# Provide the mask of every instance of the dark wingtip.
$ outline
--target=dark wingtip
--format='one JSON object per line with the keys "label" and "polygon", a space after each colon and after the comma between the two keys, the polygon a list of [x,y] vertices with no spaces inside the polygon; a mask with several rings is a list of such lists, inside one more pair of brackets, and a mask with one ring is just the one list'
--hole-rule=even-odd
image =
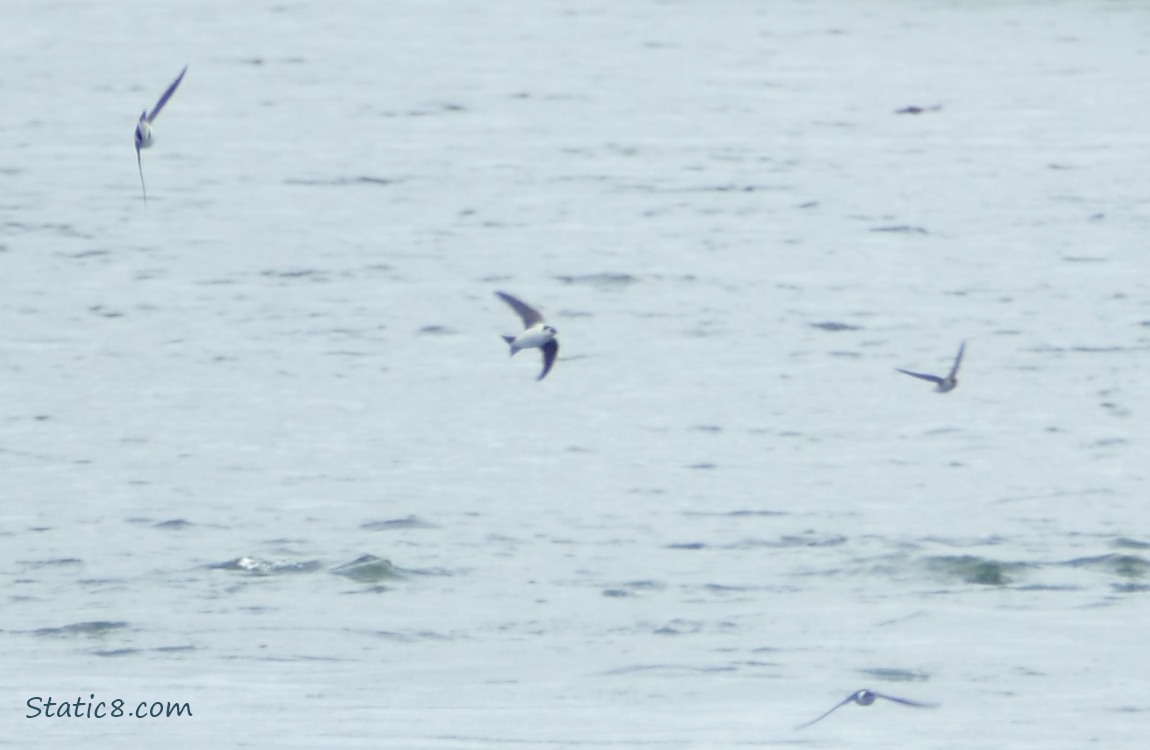
{"label": "dark wingtip", "polygon": [[543,368],[540,374],[537,378],[537,382],[541,380],[551,371],[555,361],[559,347],[558,342],[553,339],[542,346],[543,362]]}

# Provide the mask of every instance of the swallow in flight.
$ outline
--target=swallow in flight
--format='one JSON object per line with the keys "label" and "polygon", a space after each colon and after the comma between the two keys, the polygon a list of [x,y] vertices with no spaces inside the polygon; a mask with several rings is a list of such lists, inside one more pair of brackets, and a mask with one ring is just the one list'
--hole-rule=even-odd
{"label": "swallow in flight", "polygon": [[515,297],[502,291],[497,291],[496,295],[510,306],[521,317],[525,330],[516,336],[503,335],[502,338],[509,344],[511,356],[521,350],[529,348],[540,348],[543,359],[543,368],[537,380],[542,380],[552,368],[560,345],[556,339],[557,329],[545,324],[543,318],[539,312]]}
{"label": "swallow in flight", "polygon": [[179,76],[175,79],[159,99],[153,109],[149,113],[146,109],[140,116],[135,131],[134,138],[141,184],[145,203],[147,203],[146,189],[142,169],[141,150],[152,146],[155,140],[152,128],[152,124],[159,115],[180,84],[187,70],[186,64]]}
{"label": "swallow in flight", "polygon": [[883,694],[867,689],[863,689],[852,694],[826,712],[816,718],[795,728],[802,729],[812,725],[825,718],[838,709],[850,703],[856,703],[861,706],[870,706],[879,698],[908,706],[923,708],[935,708],[936,704],[918,702],[906,699]]}
{"label": "swallow in flight", "polygon": [[965,346],[965,340],[960,346],[952,367],[948,375],[944,377],[914,372],[899,368],[895,368],[900,372],[924,380],[931,382],[936,384],[935,391],[939,393],[945,393],[951,391],[957,386],[958,382],[956,377],[963,358]]}

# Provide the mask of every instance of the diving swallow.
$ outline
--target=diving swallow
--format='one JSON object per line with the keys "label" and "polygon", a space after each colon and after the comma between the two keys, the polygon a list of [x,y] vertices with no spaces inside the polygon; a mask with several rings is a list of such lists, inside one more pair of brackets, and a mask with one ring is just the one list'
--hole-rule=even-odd
{"label": "diving swallow", "polygon": [[147,203],[146,189],[142,169],[141,150],[152,146],[154,142],[154,137],[151,125],[159,115],[163,108],[179,86],[187,70],[186,64],[181,72],[159,99],[150,113],[146,109],[140,116],[135,131],[134,138],[143,195],[145,203]]}
{"label": "diving swallow", "polygon": [[965,340],[960,346],[952,367],[948,375],[944,377],[914,372],[899,368],[895,368],[900,372],[914,377],[932,382],[936,384],[935,391],[939,393],[945,393],[951,391],[956,387],[958,382],[956,376],[962,361],[965,347]]}
{"label": "diving swallow", "polygon": [[823,714],[812,720],[796,727],[796,730],[810,726],[828,716],[839,708],[853,702],[861,706],[868,706],[874,703],[877,698],[881,698],[904,705],[922,708],[934,708],[937,704],[918,702],[902,698],[886,695],[867,689],[863,689],[852,694]]}
{"label": "diving swallow", "polygon": [[514,309],[522,320],[525,330],[516,336],[503,335],[502,337],[509,345],[512,356],[522,349],[533,348],[541,348],[543,360],[543,368],[537,380],[542,380],[553,366],[559,347],[556,337],[557,329],[545,324],[540,313],[514,296],[497,290],[496,295]]}

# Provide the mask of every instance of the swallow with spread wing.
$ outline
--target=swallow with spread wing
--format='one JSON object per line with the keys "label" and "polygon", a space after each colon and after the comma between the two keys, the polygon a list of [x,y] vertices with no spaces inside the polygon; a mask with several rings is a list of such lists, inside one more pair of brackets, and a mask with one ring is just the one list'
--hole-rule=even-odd
{"label": "swallow with spread wing", "polygon": [[861,706],[870,706],[879,698],[911,707],[926,708],[934,708],[937,704],[919,702],[883,694],[867,689],[863,689],[852,694],[818,717],[795,728],[802,729],[812,725],[825,718],[838,709],[850,703],[856,703]]}
{"label": "swallow with spread wing", "polygon": [[141,150],[151,147],[155,140],[152,127],[153,123],[181,83],[187,69],[186,64],[179,76],[175,79],[159,99],[156,104],[150,112],[146,110],[141,114],[135,130],[134,139],[142,190],[145,204],[148,202],[142,169]]}
{"label": "swallow with spread wing", "polygon": [[529,348],[540,348],[543,359],[543,368],[537,380],[542,380],[550,371],[556,358],[559,346],[556,336],[558,331],[551,326],[545,324],[542,316],[538,311],[515,297],[502,291],[497,291],[496,295],[510,306],[521,317],[525,330],[516,336],[503,335],[502,338],[509,344],[511,356],[521,350]]}
{"label": "swallow with spread wing", "polygon": [[945,393],[951,391],[957,386],[958,382],[956,377],[963,358],[965,347],[965,340],[960,346],[952,367],[948,375],[944,377],[928,374],[914,372],[898,368],[895,370],[911,376],[934,383],[936,386],[934,390],[939,393]]}

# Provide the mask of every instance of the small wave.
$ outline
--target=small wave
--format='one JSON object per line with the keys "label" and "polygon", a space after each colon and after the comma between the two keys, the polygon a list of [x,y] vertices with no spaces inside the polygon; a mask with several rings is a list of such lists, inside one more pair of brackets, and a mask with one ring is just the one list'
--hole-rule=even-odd
{"label": "small wave", "polygon": [[1008,563],[970,555],[964,556],[941,556],[927,558],[926,565],[929,571],[950,579],[956,579],[965,583],[989,586],[1004,586],[1014,582],[1021,571],[1029,566],[1023,563]]}
{"label": "small wave", "polygon": [[30,569],[55,568],[64,567],[83,566],[83,560],[76,558],[56,558],[58,559],[20,561],[20,564],[25,566]]}
{"label": "small wave", "polygon": [[1150,561],[1140,556],[1128,554],[1108,554],[1099,556],[1072,559],[1064,564],[1071,567],[1088,569],[1110,574],[1129,579],[1139,579],[1150,578]]}
{"label": "small wave", "polygon": [[561,275],[554,277],[559,281],[573,285],[584,285],[602,287],[621,287],[630,285],[639,282],[638,277],[625,273],[615,273],[606,272],[600,273],[577,275]]}
{"label": "small wave", "polygon": [[227,561],[208,565],[208,569],[231,571],[257,576],[266,576],[282,574],[308,573],[319,569],[322,565],[317,561],[295,561],[291,562],[263,560],[251,557],[244,556]]}
{"label": "small wave", "polygon": [[360,525],[361,529],[372,531],[378,531],[412,529],[432,529],[437,528],[437,526],[416,516],[412,515],[407,517],[377,521],[372,521],[366,522]]}
{"label": "small wave", "polygon": [[908,225],[887,225],[874,227],[869,230],[872,232],[898,233],[907,234],[930,234],[927,230],[921,227]]}
{"label": "small wave", "polygon": [[56,627],[41,628],[33,631],[34,635],[49,637],[72,637],[76,636],[99,637],[114,631],[120,630],[128,627],[128,623],[123,621],[87,621]]}
{"label": "small wave", "polygon": [[389,560],[366,554],[350,562],[332,568],[330,572],[362,583],[378,583],[382,581],[406,578],[406,572],[393,565]]}
{"label": "small wave", "polygon": [[625,598],[636,597],[646,593],[663,591],[666,587],[662,582],[651,580],[637,580],[619,584],[613,587],[605,589],[601,592],[603,596],[610,598]]}
{"label": "small wave", "polygon": [[930,679],[929,674],[921,671],[896,668],[869,668],[858,670],[860,674],[882,681],[891,682],[924,682]]}
{"label": "small wave", "polygon": [[333,186],[356,185],[370,185],[385,186],[396,184],[398,180],[372,176],[358,176],[354,177],[345,177],[322,179],[291,178],[285,180],[283,184],[306,186]]}
{"label": "small wave", "polygon": [[172,530],[182,530],[193,526],[196,524],[181,518],[177,518],[159,522],[153,524],[154,528]]}
{"label": "small wave", "polygon": [[832,332],[850,331],[861,330],[863,327],[836,321],[826,321],[824,322],[810,323],[811,327]]}
{"label": "small wave", "polygon": [[130,656],[142,653],[142,650],[137,648],[119,648],[121,649],[98,650],[93,652],[94,655],[104,657],[113,657]]}

